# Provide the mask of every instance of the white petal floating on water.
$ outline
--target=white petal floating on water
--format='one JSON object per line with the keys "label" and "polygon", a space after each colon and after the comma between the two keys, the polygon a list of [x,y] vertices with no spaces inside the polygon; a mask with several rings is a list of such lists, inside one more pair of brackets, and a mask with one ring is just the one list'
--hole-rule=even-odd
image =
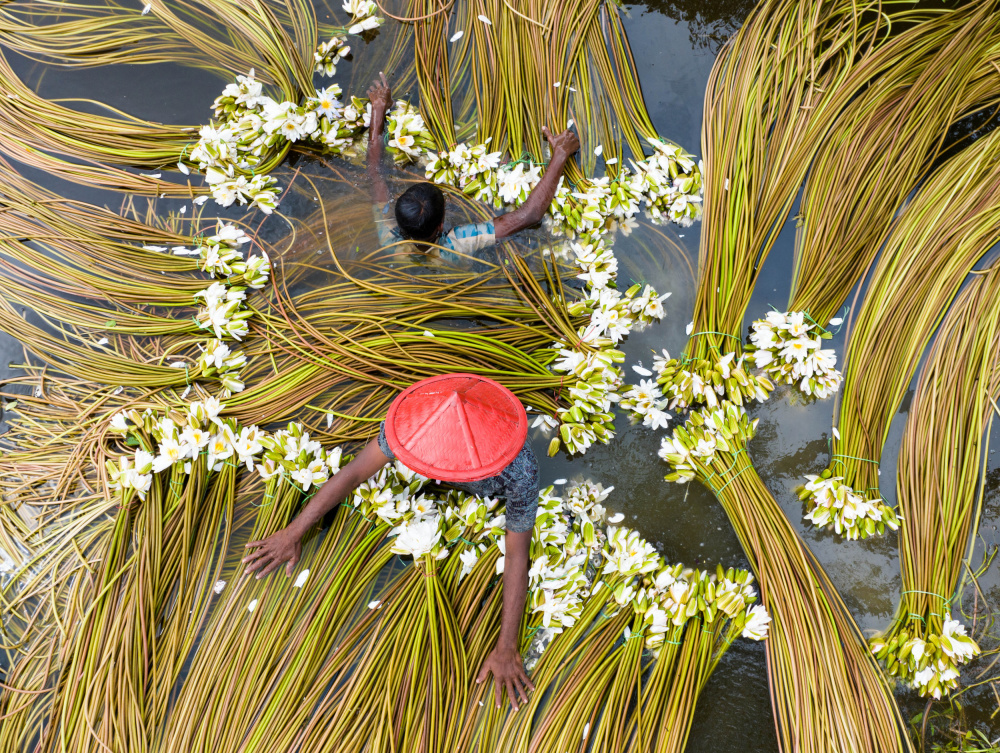
{"label": "white petal floating on water", "polygon": [[612,524],[617,524],[623,521],[625,517],[623,513],[617,513],[608,518],[608,522]]}
{"label": "white petal floating on water", "polygon": [[226,581],[222,580],[218,580],[213,586],[213,590],[216,595],[221,594],[224,589],[226,585]]}
{"label": "white petal floating on water", "polygon": [[638,365],[633,365],[632,368],[634,372],[643,376],[652,376],[652,371]]}
{"label": "white petal floating on water", "polygon": [[375,609],[379,607],[383,601],[379,600],[374,600],[368,603],[368,608],[371,609]]}
{"label": "white petal floating on water", "polygon": [[484,23],[491,26],[493,24],[492,23],[489,18],[483,15],[478,15],[478,19]]}
{"label": "white petal floating on water", "polygon": [[568,90],[572,92],[576,92],[577,91],[574,87],[570,86],[569,85]]}
{"label": "white petal floating on water", "polygon": [[452,42],[458,41],[464,34],[464,30],[459,30],[453,34],[449,41]]}
{"label": "white petal floating on water", "polygon": [[310,573],[310,569],[304,569],[298,576],[293,584],[293,588],[300,588],[304,585],[308,578]]}
{"label": "white petal floating on water", "polygon": [[109,339],[105,337],[98,340],[96,344],[100,346],[106,345],[109,344]]}
{"label": "white petal floating on water", "polygon": [[258,600],[254,598],[247,606],[247,608],[249,612],[253,612],[256,608],[258,604]]}
{"label": "white petal floating on water", "polygon": [[326,417],[326,425],[329,429],[332,425],[334,417],[332,413],[328,413]]}
{"label": "white petal floating on water", "polygon": [[145,15],[149,13],[152,9],[152,5],[150,4],[146,4],[143,9],[141,13],[141,15]]}
{"label": "white petal floating on water", "polygon": [[584,725],[583,732],[583,739],[586,740],[589,732],[590,727],[590,723],[589,722]]}
{"label": "white petal floating on water", "polygon": [[150,174],[140,173],[140,177],[145,177],[158,179],[160,178],[162,174],[158,172]]}
{"label": "white petal floating on water", "polygon": [[178,162],[177,165],[178,169],[182,174],[186,175],[190,175],[190,169],[182,162]]}
{"label": "white petal floating on water", "polygon": [[576,122],[572,119],[570,119],[567,123],[566,129],[572,128],[575,123]]}
{"label": "white petal floating on water", "polygon": [[559,478],[561,479],[557,479],[552,483],[555,485],[564,485],[567,483],[567,479],[563,478]]}
{"label": "white petal floating on water", "polygon": [[183,393],[181,394],[181,398],[182,400],[186,398],[191,391],[192,387],[189,384],[185,389]]}
{"label": "white petal floating on water", "polygon": [[556,88],[560,87],[561,86],[561,82],[557,82],[554,82],[553,87]]}
{"label": "white petal floating on water", "polygon": [[834,326],[838,326],[842,324],[844,320],[840,316],[829,320],[829,325]]}
{"label": "white petal floating on water", "polygon": [[692,333],[693,329],[694,322],[692,320],[686,327],[685,331],[688,336]]}
{"label": "white petal floating on water", "polygon": [[835,427],[834,426],[832,430],[836,439],[840,440],[841,436],[839,430]]}
{"label": "white petal floating on water", "polygon": [[172,368],[186,368],[187,364],[184,362],[173,362],[168,365]]}
{"label": "white petal floating on water", "polygon": [[158,252],[166,252],[168,247],[163,246],[149,245],[144,245],[142,248],[146,250]]}
{"label": "white petal floating on water", "polygon": [[113,392],[114,396],[120,394],[124,391],[124,387],[122,386],[118,386]]}
{"label": "white petal floating on water", "polygon": [[612,165],[617,163],[619,159],[615,158],[610,158],[612,159],[608,159],[605,161],[607,165]]}
{"label": "white petal floating on water", "polygon": [[730,182],[728,178],[726,178],[724,184],[724,189],[728,191],[730,187]]}
{"label": "white petal floating on water", "polygon": [[603,151],[603,145],[599,145],[594,149],[594,153],[597,157],[601,155]]}
{"label": "white petal floating on water", "polygon": [[426,337],[433,338],[436,336],[431,332],[426,330],[421,334]]}
{"label": "white petal floating on water", "polygon": [[199,196],[193,200],[193,203],[200,206],[207,202],[209,197],[207,196]]}
{"label": "white petal floating on water", "polygon": [[187,210],[187,205],[185,205],[181,207],[179,211],[180,214],[185,214]]}

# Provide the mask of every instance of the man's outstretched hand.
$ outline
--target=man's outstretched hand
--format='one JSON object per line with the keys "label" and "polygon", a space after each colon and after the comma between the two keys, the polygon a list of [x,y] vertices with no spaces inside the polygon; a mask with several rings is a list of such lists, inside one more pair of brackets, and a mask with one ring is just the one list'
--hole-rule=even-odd
{"label": "man's outstretched hand", "polygon": [[563,158],[567,158],[577,151],[580,147],[580,143],[576,134],[572,131],[568,129],[560,133],[553,135],[546,126],[542,126],[542,133],[549,142],[551,146],[554,156],[557,155]]}
{"label": "man's outstretched hand", "polygon": [[256,550],[246,555],[241,561],[246,564],[246,572],[257,572],[256,578],[260,579],[278,568],[287,561],[286,575],[290,576],[301,555],[301,539],[286,528],[265,539],[249,542],[246,548],[256,548]]}
{"label": "man's outstretched hand", "polygon": [[393,106],[393,101],[390,88],[384,73],[380,72],[380,81],[376,81],[368,88],[367,95],[372,105],[373,112],[376,111],[386,112]]}
{"label": "man's outstretched hand", "polygon": [[519,703],[527,703],[527,690],[535,690],[525,670],[522,657],[516,649],[497,646],[486,659],[476,680],[477,684],[484,682],[491,673],[493,674],[497,708],[503,704],[503,690],[506,689],[507,695],[515,712],[519,709]]}

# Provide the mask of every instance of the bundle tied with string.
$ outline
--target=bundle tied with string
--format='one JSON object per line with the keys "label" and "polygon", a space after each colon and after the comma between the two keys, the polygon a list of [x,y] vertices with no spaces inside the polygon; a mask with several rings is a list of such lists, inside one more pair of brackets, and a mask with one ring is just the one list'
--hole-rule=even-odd
{"label": "bundle tied with string", "polygon": [[971,556],[970,531],[975,532],[982,504],[981,468],[987,443],[983,438],[993,419],[993,396],[1000,393],[1000,309],[995,305],[1000,292],[1000,267],[995,264],[983,274],[975,275],[959,296],[942,323],[922,371],[910,409],[898,460],[897,493],[900,508],[906,518],[899,542],[903,590],[894,621],[885,632],[871,640],[872,649],[891,675],[909,684],[922,695],[937,698],[958,686],[961,666],[979,654],[979,647],[953,613],[961,610],[962,592],[958,590],[967,558]]}
{"label": "bundle tied with string", "polygon": [[[855,750],[876,753],[912,750],[892,694],[851,616],[821,566],[806,547],[758,475],[746,449],[758,426],[741,407],[724,400],[717,408],[690,412],[686,422],[662,440],[659,454],[672,468],[665,478],[678,484],[697,479],[714,492],[727,513],[760,584],[762,603],[774,620],[767,643],[770,686],[781,749],[791,751]],[[797,724],[799,719],[811,719],[808,725]]]}
{"label": "bundle tied with string", "polygon": [[992,248],[1000,234],[1000,135],[993,131],[972,142],[941,165],[906,205],[888,236],[857,313],[847,346],[845,374],[833,430],[830,466],[819,475],[808,475],[799,495],[805,505],[807,519],[851,538],[864,538],[897,527],[899,516],[885,502],[879,490],[879,463],[892,421],[902,402],[928,342],[975,264]]}

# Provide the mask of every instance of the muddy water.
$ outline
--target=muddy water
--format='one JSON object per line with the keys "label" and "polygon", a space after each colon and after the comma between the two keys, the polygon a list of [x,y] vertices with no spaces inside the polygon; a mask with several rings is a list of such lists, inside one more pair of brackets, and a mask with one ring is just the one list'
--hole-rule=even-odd
{"label": "muddy water", "polygon": [[[832,403],[805,405],[779,390],[767,405],[754,409],[762,424],[749,450],[764,480],[833,578],[863,630],[870,632],[887,626],[900,591],[896,537],[849,543],[804,527],[794,490],[803,475],[826,467]],[[593,448],[584,458],[542,459],[543,483],[585,476],[617,488],[609,504],[660,548],[668,560],[703,566],[748,564],[724,513],[711,494],[698,485],[674,486],[661,481],[665,468],[656,456],[660,435],[619,417],[619,438],[610,446]],[[626,23],[649,110],[659,133],[698,154],[704,89],[718,45],[740,24],[752,5],[745,0],[667,1],[631,5]],[[126,66],[96,70],[48,69],[14,56],[18,72],[46,97],[92,96],[140,117],[182,124],[202,124],[222,84],[214,75],[170,65]],[[776,751],[762,645],[737,640],[718,668],[700,702],[689,751]],[[665,321],[631,337],[624,346],[630,364],[651,361],[651,350],[681,351],[694,302],[693,268],[697,260],[699,225],[686,229],[667,229],[675,245],[650,256],[646,248],[651,235],[643,226],[615,244],[625,278],[650,281],[661,292],[671,292]],[[787,227],[767,262],[748,312],[748,322],[773,306],[783,310],[788,297],[794,233]],[[363,82],[387,60],[390,34],[383,33],[344,67],[337,79],[347,93],[363,91]],[[998,542],[997,524],[1000,517],[1000,470],[990,454],[986,506],[976,558]],[[989,717],[996,705],[987,686],[967,694],[965,722],[990,730]],[[895,456],[905,417],[904,406],[883,459],[883,493],[892,498]],[[115,196],[61,184],[57,189],[82,199],[117,205]],[[995,566],[982,577],[980,585],[991,602],[1000,603],[1000,580]],[[20,359],[18,344],[0,340],[0,379],[10,361]],[[919,700],[905,694],[899,696],[908,717],[923,708]],[[547,438],[535,436],[536,454],[544,458]],[[845,332],[831,342],[842,353]],[[35,176],[55,188],[50,178]]]}

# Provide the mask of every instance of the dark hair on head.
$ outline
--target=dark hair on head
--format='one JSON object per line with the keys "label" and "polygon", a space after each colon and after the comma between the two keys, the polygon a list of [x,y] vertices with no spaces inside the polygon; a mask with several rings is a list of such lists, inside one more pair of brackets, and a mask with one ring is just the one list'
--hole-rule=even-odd
{"label": "dark hair on head", "polygon": [[436,186],[426,181],[412,186],[399,197],[395,206],[395,215],[397,224],[403,236],[408,239],[420,241],[434,241],[444,217],[445,201],[442,191]]}

